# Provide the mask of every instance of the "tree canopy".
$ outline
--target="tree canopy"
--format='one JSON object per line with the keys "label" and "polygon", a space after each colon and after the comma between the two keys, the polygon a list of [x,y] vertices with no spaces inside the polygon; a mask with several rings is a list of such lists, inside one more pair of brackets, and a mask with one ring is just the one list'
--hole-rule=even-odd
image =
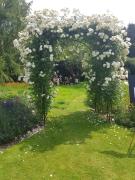
{"label": "tree canopy", "polygon": [[23,21],[23,20],[29,12],[30,8],[30,3],[26,3],[25,0],[0,0],[0,48],[0,81],[2,82],[4,81],[15,80],[17,76],[20,72],[20,66],[18,52],[14,49],[13,45],[13,41],[17,36],[18,32],[23,29],[25,25]]}

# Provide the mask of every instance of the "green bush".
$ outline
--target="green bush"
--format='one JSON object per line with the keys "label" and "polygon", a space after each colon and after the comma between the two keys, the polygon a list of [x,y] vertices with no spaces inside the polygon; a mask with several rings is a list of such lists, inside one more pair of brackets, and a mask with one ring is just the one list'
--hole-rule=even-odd
{"label": "green bush", "polygon": [[117,104],[116,109],[114,113],[115,116],[115,120],[116,124],[128,127],[129,128],[135,127],[135,106],[131,105],[130,103],[129,92],[129,88],[128,84],[126,84],[123,82],[122,81],[119,88],[121,93],[119,95],[117,101],[118,101]]}
{"label": "green bush", "polygon": [[117,124],[125,126],[129,128],[134,128],[135,126],[135,106],[133,105],[131,105],[127,111],[121,111],[117,112],[115,119],[115,121]]}
{"label": "green bush", "polygon": [[0,101],[0,144],[7,143],[15,139],[18,139],[29,131],[33,129],[39,123],[33,111],[27,106],[26,105],[20,98],[16,97],[8,100],[4,100]]}

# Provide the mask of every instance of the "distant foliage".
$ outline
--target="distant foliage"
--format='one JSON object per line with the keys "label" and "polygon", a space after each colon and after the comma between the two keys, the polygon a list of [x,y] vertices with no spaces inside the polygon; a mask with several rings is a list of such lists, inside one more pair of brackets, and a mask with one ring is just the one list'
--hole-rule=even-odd
{"label": "distant foliage", "polygon": [[19,57],[18,53],[13,46],[13,41],[17,36],[19,31],[21,31],[25,26],[24,21],[23,21],[29,11],[30,4],[28,2],[27,4],[25,0],[0,0],[0,82],[10,81],[17,80],[18,75],[21,73],[22,69],[20,65]]}
{"label": "distant foliage", "polygon": [[120,125],[130,128],[135,128],[135,108],[132,104],[126,111],[120,111],[116,114],[115,118],[115,122],[119,125]]}
{"label": "distant foliage", "polygon": [[118,101],[115,112],[114,113],[114,120],[116,123],[116,124],[124,126],[130,128],[135,128],[135,107],[134,105],[130,103],[129,90],[129,86],[127,82],[122,82],[120,86],[121,95],[119,96]]}
{"label": "distant foliage", "polygon": [[65,78],[68,77],[68,78],[73,77],[71,78],[76,78],[80,81],[84,80],[84,77],[82,75],[83,71],[82,69],[82,65],[80,61],[79,62],[77,58],[76,60],[67,60],[56,62],[55,72],[57,72],[58,76],[61,76],[62,78],[62,82],[64,82]]}

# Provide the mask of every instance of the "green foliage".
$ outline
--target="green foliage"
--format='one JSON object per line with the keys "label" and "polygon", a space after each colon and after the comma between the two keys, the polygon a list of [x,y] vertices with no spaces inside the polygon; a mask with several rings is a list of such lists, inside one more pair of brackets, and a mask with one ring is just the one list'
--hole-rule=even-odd
{"label": "green foliage", "polygon": [[[70,39],[66,39],[66,41],[61,40],[61,41],[58,42],[55,48],[56,58],[55,56],[56,62],[57,65],[58,63],[58,66],[56,66],[55,71],[57,71],[58,70],[63,77],[67,76],[68,77],[73,76],[75,74],[77,78],[81,79],[80,80],[84,79],[84,77],[82,77],[83,70],[82,66],[82,62],[85,54],[85,56],[88,55],[89,49],[87,44],[82,41],[78,41],[74,39],[75,40]],[[62,47],[61,50],[58,48]]]}
{"label": "green foliage", "polygon": [[58,41],[55,48],[55,52],[56,56],[55,55],[56,60],[67,60],[72,62],[75,61],[82,62],[85,52],[87,55],[88,53],[90,49],[89,50],[89,45],[85,42],[83,40],[79,41],[81,40],[71,39],[67,38],[66,41],[62,39]]}
{"label": "green foliage", "polygon": [[[115,55],[108,58],[109,57],[104,58],[104,60],[100,60],[89,55],[89,59],[88,56],[86,60],[87,64],[86,63],[85,68],[84,72],[87,72],[87,75],[91,74],[92,78],[88,78],[88,87],[87,85],[88,93],[88,103],[96,112],[110,115],[110,113],[112,113],[114,111],[118,96],[120,92],[119,88],[120,84],[120,82],[117,78],[113,78],[113,75],[115,75],[115,70],[111,64],[113,63],[114,59],[116,59],[118,55],[117,48],[118,48],[116,44],[110,44],[109,40],[108,42],[108,46],[112,46],[112,49],[115,49],[116,51]],[[104,44],[101,44],[101,45],[97,47],[95,46],[98,50],[99,52],[105,51],[108,49],[104,50]],[[107,67],[103,68],[103,66],[106,62],[111,65],[110,66],[108,69]],[[106,81],[107,78],[111,79],[111,81]]]}
{"label": "green foliage", "polygon": [[118,125],[120,125],[130,128],[135,128],[135,106],[134,105],[130,105],[129,109],[124,111],[120,110],[122,111],[119,110],[116,114],[116,120],[115,120]]}
{"label": "green foliage", "polygon": [[14,98],[6,100],[0,101],[0,144],[7,143],[15,139],[15,138],[17,139],[23,135],[27,133],[27,131],[32,130],[33,127],[37,127],[35,126],[39,123],[37,120],[36,116],[32,113],[32,109],[28,108],[28,107],[21,99],[17,97],[15,98],[14,96]]}
{"label": "green foliage", "polygon": [[5,63],[2,57],[0,57],[0,82],[8,81],[9,79],[9,78],[5,72],[4,71]]}
{"label": "green foliage", "polygon": [[[53,72],[54,66],[52,61],[50,61],[50,55],[48,51],[40,51],[39,47],[40,47],[41,44],[47,42],[46,37],[44,33],[43,36],[42,34],[39,40],[39,38],[35,38],[33,39],[32,49],[35,49],[35,52],[33,52],[34,55],[32,59],[31,57],[30,64],[35,66],[33,67],[32,65],[30,68],[31,73],[30,77],[29,82],[32,83],[31,90],[32,95],[32,99],[35,104],[35,106],[37,109],[38,114],[41,120],[45,123],[46,117],[47,117],[47,113],[50,107],[51,100],[53,95],[53,85],[51,81],[53,77]],[[54,42],[56,40],[52,38],[54,37],[50,37],[50,41]]]}
{"label": "green foliage", "polygon": [[116,108],[114,114],[114,119],[116,123],[117,124],[128,127],[128,128],[132,128],[135,127],[135,108],[133,104],[130,104],[129,93],[129,87],[127,83],[122,82],[120,85],[120,92],[121,92],[118,97],[116,105]]}
{"label": "green foliage", "polygon": [[17,80],[17,76],[20,74],[21,70],[20,62],[19,61],[19,57],[18,53],[13,46],[13,41],[17,36],[19,31],[25,26],[23,21],[24,17],[28,14],[29,10],[30,4],[25,2],[25,0],[0,0],[0,42],[1,46],[0,51],[0,65],[3,64],[3,66],[1,66],[0,73],[0,81],[4,82],[5,81]]}
{"label": "green foliage", "polygon": [[80,80],[84,80],[84,77],[82,75],[82,66],[81,62],[80,62],[77,60],[72,60],[74,61],[69,60],[63,61],[56,62],[57,66],[55,68],[55,72],[57,72],[57,74],[62,76],[62,79],[64,83],[65,77],[71,77],[75,78],[75,77],[79,79]]}
{"label": "green foliage", "polygon": [[118,111],[119,110],[125,111],[128,110],[130,103],[129,88],[128,81],[122,81],[119,85],[119,89],[116,101],[115,110],[115,112],[114,113]]}

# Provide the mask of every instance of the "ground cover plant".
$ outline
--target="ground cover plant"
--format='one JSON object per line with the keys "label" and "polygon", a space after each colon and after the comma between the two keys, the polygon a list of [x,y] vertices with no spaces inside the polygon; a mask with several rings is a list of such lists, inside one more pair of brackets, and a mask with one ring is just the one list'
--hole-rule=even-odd
{"label": "ground cover plant", "polygon": [[50,179],[63,180],[69,179],[78,180],[82,179],[87,180],[91,179],[112,180],[116,179],[121,180],[134,179],[135,175],[135,151],[133,151],[132,155],[128,157],[127,152],[132,133],[125,128],[120,127],[114,124],[106,123],[103,118],[100,117],[89,111],[89,108],[86,103],[87,95],[84,85],[80,85],[76,86],[62,86],[58,88],[58,93],[52,105],[52,108],[48,116],[47,127],[39,133],[28,139],[4,151],[1,148],[0,159],[0,179],[3,180],[25,180],[30,179],[34,180],[41,179]]}
{"label": "ground cover plant", "polygon": [[34,109],[31,105],[27,103],[27,97],[28,85],[25,84],[9,83],[7,84],[1,84],[0,87],[0,144],[6,144],[11,142],[16,141],[23,137],[28,131],[30,131],[38,125],[41,124],[38,118],[35,113]]}

